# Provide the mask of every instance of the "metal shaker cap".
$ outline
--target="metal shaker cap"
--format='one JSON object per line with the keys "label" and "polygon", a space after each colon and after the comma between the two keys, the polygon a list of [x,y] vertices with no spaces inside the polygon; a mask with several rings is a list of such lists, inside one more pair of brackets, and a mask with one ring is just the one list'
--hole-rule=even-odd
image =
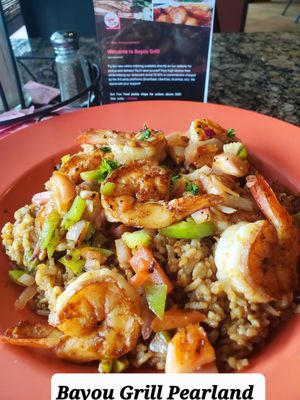
{"label": "metal shaker cap", "polygon": [[57,31],[52,34],[50,39],[56,53],[58,53],[71,50],[77,50],[79,47],[79,37],[77,33],[72,31]]}

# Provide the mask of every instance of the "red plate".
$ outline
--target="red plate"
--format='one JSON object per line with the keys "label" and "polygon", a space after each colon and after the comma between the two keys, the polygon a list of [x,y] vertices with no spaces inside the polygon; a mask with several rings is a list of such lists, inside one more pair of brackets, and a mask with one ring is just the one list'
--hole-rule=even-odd
{"label": "red plate", "polygon": [[[192,119],[203,117],[211,119],[228,128],[233,127],[257,160],[257,165],[266,174],[281,181],[295,190],[300,191],[299,149],[300,145],[300,128],[272,118],[240,109],[210,104],[183,102],[158,101],[148,102],[128,103],[98,107],[63,115],[44,122],[38,123],[7,137],[0,141],[0,169],[1,173],[0,188],[0,227],[13,218],[13,212],[25,203],[29,203],[33,194],[43,189],[43,185],[50,175],[53,167],[59,160],[61,155],[74,149],[74,139],[82,129],[92,127],[105,129],[136,130],[142,127],[145,122],[150,126],[169,132],[176,130],[187,130]],[[14,400],[20,397],[33,400],[50,398],[50,376],[56,372],[95,372],[95,366],[81,366],[64,362],[46,353],[1,344],[0,375],[1,399]],[[282,326],[279,333],[268,343],[260,354],[251,360],[251,366],[246,372],[261,372],[266,376],[268,400],[295,400],[299,398],[300,356],[300,316],[295,315]],[[2,272],[0,276],[1,310],[0,315],[0,331],[12,326],[22,319],[37,319],[30,311],[16,312],[13,303],[21,290],[9,282],[7,276],[8,260],[1,248],[0,261]]]}

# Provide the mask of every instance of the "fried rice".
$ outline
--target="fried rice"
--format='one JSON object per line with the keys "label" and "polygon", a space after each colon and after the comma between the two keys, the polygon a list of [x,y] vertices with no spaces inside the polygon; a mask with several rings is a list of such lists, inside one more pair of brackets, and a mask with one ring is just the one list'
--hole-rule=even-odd
{"label": "fried rice", "polygon": [[[290,316],[297,309],[292,292],[288,295],[263,303],[251,301],[234,288],[227,288],[217,277],[217,267],[215,261],[215,249],[218,242],[218,235],[196,239],[181,239],[164,236],[158,229],[145,229],[152,237],[149,248],[173,285],[173,291],[167,295],[165,309],[169,310],[175,307],[184,310],[195,310],[200,312],[206,317],[202,323],[210,343],[215,351],[218,371],[240,370],[249,364],[249,357],[266,343],[274,329]],[[36,265],[32,268],[32,255],[36,254],[40,238],[40,231],[37,227],[36,220],[43,205],[35,203],[27,205],[16,211],[14,224],[9,222],[2,228],[2,243],[14,269],[24,270],[34,277],[39,263],[42,262],[47,265],[47,274],[52,274],[54,281],[53,285],[64,289],[78,278],[76,273],[59,262],[62,256],[78,247],[74,241],[62,236],[52,257],[48,257],[40,253]],[[152,343],[155,335],[152,331],[146,338],[141,335],[133,349],[125,355],[130,365],[134,367],[149,366],[162,371],[165,367],[167,351],[158,351]],[[87,263],[82,272],[95,269],[107,268],[120,274],[129,280],[135,275],[130,263],[120,263],[117,258],[115,240],[111,232],[96,228],[87,242],[90,246],[97,230],[106,236],[102,245],[113,253],[102,263]],[[47,317],[50,311],[49,298],[45,294],[45,288],[36,282],[37,294],[28,301],[28,306],[37,314]],[[299,198],[289,193],[278,184],[272,184],[281,204],[291,214],[297,213],[300,208]],[[77,195],[86,191],[99,190],[99,185],[79,179],[76,183]],[[179,167],[171,164],[179,174],[189,174],[195,170],[195,166],[179,163]],[[84,171],[90,171],[89,164],[85,162]],[[115,222],[106,222],[106,230],[109,224],[118,227]],[[93,146],[86,152],[94,151],[97,146]],[[171,336],[176,332],[172,329]],[[48,182],[46,188],[51,187]],[[184,196],[192,194],[186,192]]]}

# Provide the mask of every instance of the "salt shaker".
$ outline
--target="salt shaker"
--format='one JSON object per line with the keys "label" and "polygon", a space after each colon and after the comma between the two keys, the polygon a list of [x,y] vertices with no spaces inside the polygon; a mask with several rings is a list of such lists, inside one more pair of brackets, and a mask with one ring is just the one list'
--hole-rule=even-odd
{"label": "salt shaker", "polygon": [[[50,39],[55,51],[56,56],[55,60],[59,86],[61,94],[61,100],[64,101],[69,99],[76,95],[91,84],[86,63],[78,51],[79,47],[79,37],[75,32],[69,31],[58,31],[53,33]],[[87,101],[88,95],[87,93],[80,98],[71,103],[71,106],[78,107],[82,106]]]}

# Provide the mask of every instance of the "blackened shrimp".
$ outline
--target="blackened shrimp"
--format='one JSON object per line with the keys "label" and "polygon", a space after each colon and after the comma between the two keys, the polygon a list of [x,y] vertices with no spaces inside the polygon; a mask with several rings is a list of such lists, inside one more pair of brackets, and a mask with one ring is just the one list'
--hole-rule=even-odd
{"label": "blackened shrimp", "polygon": [[223,145],[228,139],[226,130],[216,123],[207,119],[197,119],[192,122],[188,133],[189,143],[185,150],[185,163],[190,166],[190,165],[198,168],[204,165],[211,166],[215,155],[223,151]]}
{"label": "blackened shrimp", "polygon": [[101,199],[102,205],[109,220],[118,221],[130,226],[141,227],[152,229],[158,229],[166,227],[189,216],[195,211],[222,203],[221,197],[214,195],[207,194],[196,196],[178,198],[168,201],[171,171],[164,167],[158,166],[153,163],[137,161],[124,166],[113,171],[102,185],[112,184],[113,190],[109,195],[102,194]]}
{"label": "blackened shrimp", "polygon": [[253,196],[266,219],[250,223],[242,222],[231,226],[223,232],[216,246],[215,259],[217,270],[217,277],[225,286],[244,294],[249,301],[261,303],[265,303],[291,294],[297,285],[297,276],[296,269],[299,252],[298,231],[287,211],[281,206],[272,190],[261,175],[247,177],[247,182]]}
{"label": "blackened shrimp", "polygon": [[77,139],[78,144],[91,144],[99,146],[109,146],[116,161],[121,164],[125,164],[132,161],[141,160],[147,160],[159,162],[163,161],[166,155],[167,142],[163,132],[152,129],[145,126],[144,129],[137,132],[125,132],[109,130],[105,130],[89,129],[82,132]]}
{"label": "blackened shrimp", "polygon": [[86,362],[104,359],[117,359],[135,348],[140,334],[141,319],[140,314],[140,302],[138,294],[134,290],[120,274],[104,268],[103,269],[86,272],[70,283],[64,291],[58,296],[49,316],[49,322],[51,326],[23,322],[20,326],[7,330],[5,334],[0,337],[0,341],[20,346],[52,349],[58,357],[78,362]]}

